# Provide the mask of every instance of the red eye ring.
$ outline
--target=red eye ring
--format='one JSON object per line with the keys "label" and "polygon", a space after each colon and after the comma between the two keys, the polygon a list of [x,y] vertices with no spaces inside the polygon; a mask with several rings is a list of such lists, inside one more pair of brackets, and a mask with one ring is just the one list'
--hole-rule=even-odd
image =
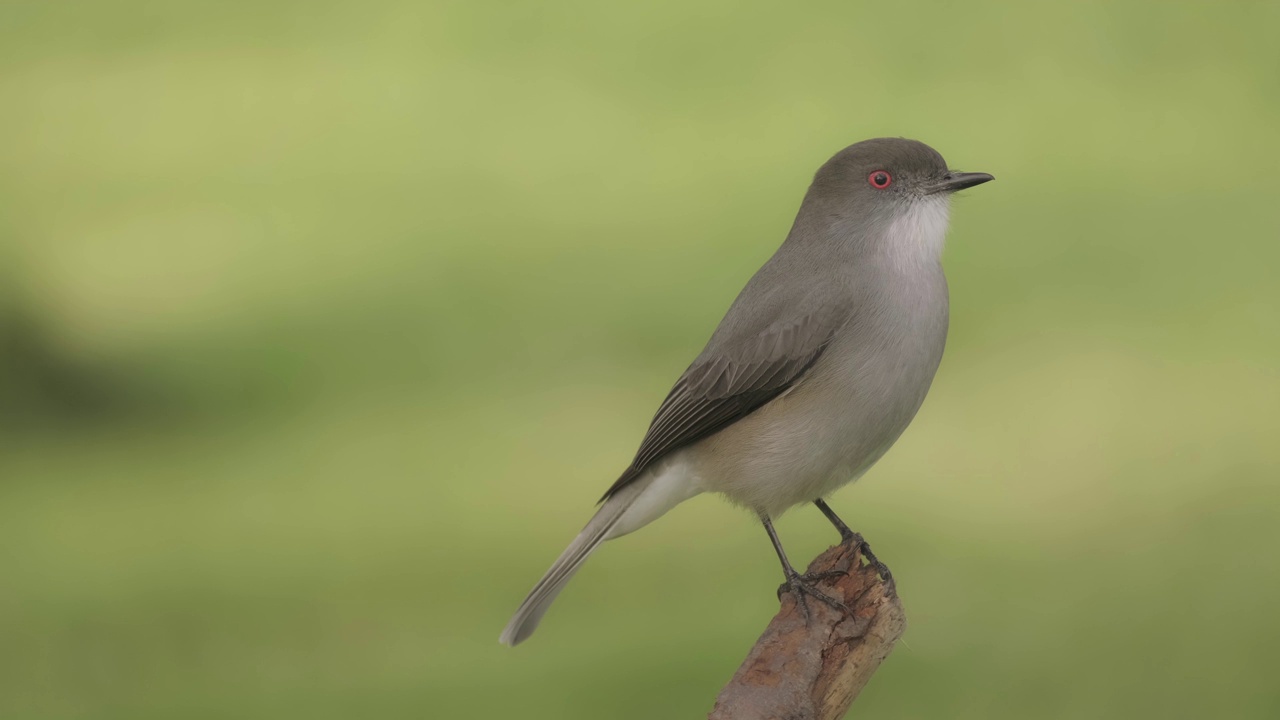
{"label": "red eye ring", "polygon": [[871,173],[868,178],[868,182],[876,189],[884,189],[890,186],[892,179],[891,175],[887,171],[880,170]]}

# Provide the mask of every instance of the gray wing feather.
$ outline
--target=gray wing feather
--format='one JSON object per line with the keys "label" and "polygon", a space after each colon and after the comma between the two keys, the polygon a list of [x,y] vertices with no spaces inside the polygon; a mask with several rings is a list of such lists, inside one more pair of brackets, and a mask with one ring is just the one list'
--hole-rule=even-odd
{"label": "gray wing feather", "polygon": [[681,376],[657,411],[632,463],[604,495],[606,499],[639,477],[652,463],[671,452],[709,436],[746,416],[795,385],[820,356],[845,316],[833,308],[820,308],[808,313],[775,322],[756,332],[717,332],[703,352]]}

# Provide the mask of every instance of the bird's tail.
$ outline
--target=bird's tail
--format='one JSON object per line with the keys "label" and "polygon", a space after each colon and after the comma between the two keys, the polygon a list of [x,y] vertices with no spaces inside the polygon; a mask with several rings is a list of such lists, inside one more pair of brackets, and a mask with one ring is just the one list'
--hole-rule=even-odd
{"label": "bird's tail", "polygon": [[532,634],[549,606],[591,553],[604,541],[625,535],[653,521],[681,502],[699,494],[701,486],[692,481],[688,466],[681,461],[668,461],[608,496],[590,521],[557,559],[523,602],[500,636],[500,643],[515,646]]}
{"label": "bird's tail", "polygon": [[550,605],[592,552],[607,539],[624,512],[634,501],[634,493],[625,493],[626,498],[615,495],[606,500],[586,526],[561,554],[542,578],[534,587],[518,609],[500,636],[500,643],[513,646],[529,637],[534,631]]}

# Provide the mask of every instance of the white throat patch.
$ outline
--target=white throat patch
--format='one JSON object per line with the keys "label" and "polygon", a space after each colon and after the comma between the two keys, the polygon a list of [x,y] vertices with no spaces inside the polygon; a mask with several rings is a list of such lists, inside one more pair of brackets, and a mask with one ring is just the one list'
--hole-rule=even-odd
{"label": "white throat patch", "polygon": [[894,220],[888,231],[888,249],[894,263],[899,269],[904,270],[939,261],[944,247],[949,221],[950,195],[941,193],[912,201],[907,211]]}

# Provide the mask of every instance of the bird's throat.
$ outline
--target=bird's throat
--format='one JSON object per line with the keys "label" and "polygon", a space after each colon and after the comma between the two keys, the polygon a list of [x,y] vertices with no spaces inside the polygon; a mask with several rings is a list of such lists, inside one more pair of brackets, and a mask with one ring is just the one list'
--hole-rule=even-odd
{"label": "bird's throat", "polygon": [[940,261],[944,247],[949,220],[949,197],[945,195],[936,195],[912,200],[890,224],[886,232],[884,247],[893,265],[901,271],[908,272],[919,268],[936,266]]}

